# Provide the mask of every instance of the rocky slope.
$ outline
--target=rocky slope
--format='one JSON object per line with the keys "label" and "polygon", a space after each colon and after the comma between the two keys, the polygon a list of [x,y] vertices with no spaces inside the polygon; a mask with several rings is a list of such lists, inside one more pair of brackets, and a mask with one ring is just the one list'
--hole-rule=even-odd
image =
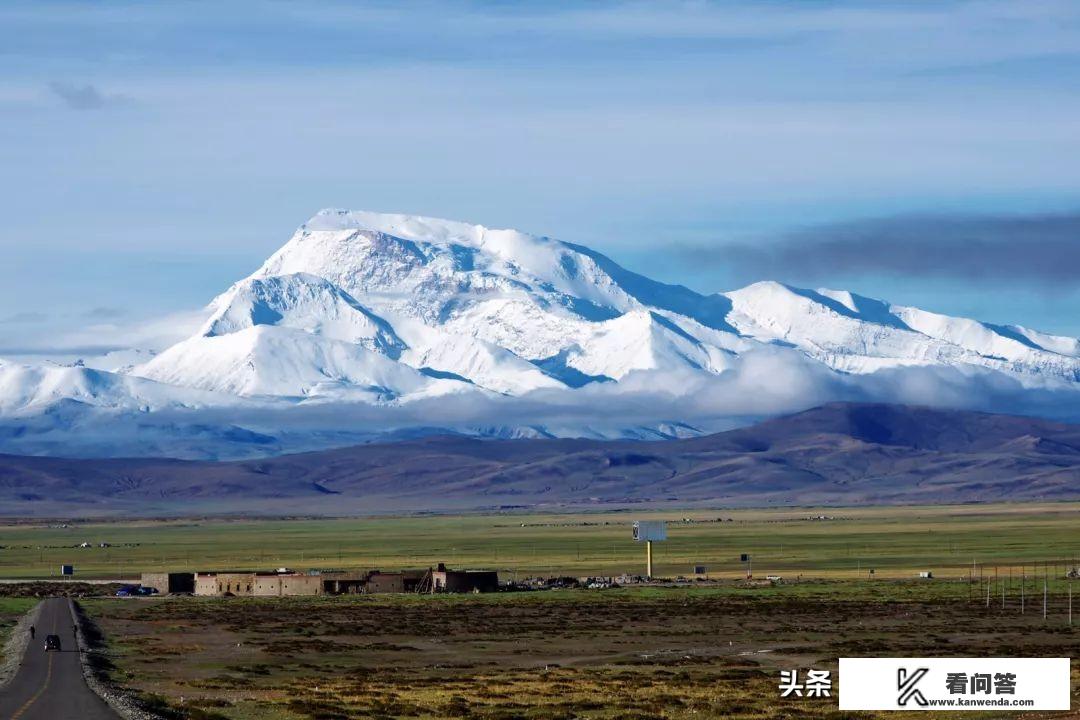
{"label": "rocky slope", "polygon": [[76,460],[8,456],[0,458],[0,504],[10,516],[242,514],[342,514],[484,509],[573,507],[835,505],[949,503],[1080,499],[1080,427],[1021,417],[892,405],[833,404],[724,433],[668,442],[565,440],[482,440],[460,436],[442,436],[240,462],[212,463],[157,459]]}

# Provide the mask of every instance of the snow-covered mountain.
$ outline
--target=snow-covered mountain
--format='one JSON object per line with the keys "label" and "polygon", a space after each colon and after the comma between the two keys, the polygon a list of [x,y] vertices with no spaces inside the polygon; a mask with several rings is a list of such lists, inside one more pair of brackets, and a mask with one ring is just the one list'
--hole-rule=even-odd
{"label": "snow-covered mountain", "polygon": [[1045,335],[1021,327],[992,325],[968,319],[945,316],[910,307],[898,306],[845,291],[822,289],[814,291],[789,287],[775,282],[762,282],[725,294],[734,304],[728,320],[743,334],[760,340],[786,342],[839,371],[863,374],[887,367],[918,365],[976,366],[1008,373],[1029,382],[1047,381],[1080,382],[1080,346],[1076,339]]}
{"label": "snow-covered mountain", "polygon": [[[313,217],[253,275],[213,302],[215,307],[229,305],[253,283],[278,284],[295,274],[322,279],[342,296],[359,299],[398,333],[416,357],[452,338],[471,338],[508,351],[559,379],[567,371],[589,378],[619,380],[631,371],[691,368],[719,374],[730,366],[730,357],[763,342],[789,344],[840,371],[861,372],[912,364],[976,365],[1024,376],[1080,381],[1080,347],[1075,339],[1050,337],[1019,328],[1007,328],[900,307],[844,291],[807,291],[765,281],[733,292],[708,296],[647,279],[586,248],[514,231],[420,217],[328,210]],[[512,382],[520,364],[505,373],[502,391],[523,392],[536,388],[531,376],[520,384]],[[442,369],[483,385],[470,375],[469,366],[442,353]]]}
{"label": "snow-covered mountain", "polygon": [[[787,410],[836,396],[872,396],[935,392],[927,383],[946,383],[956,398],[968,382],[990,388],[997,403],[1029,393],[1054,407],[1065,407],[1080,397],[1080,340],[936,314],[836,290],[804,290],[766,281],[732,292],[704,295],[635,274],[588,248],[521,232],[420,217],[325,209],[307,222],[255,272],[213,299],[198,333],[154,355],[134,348],[108,369],[0,364],[0,449],[50,452],[53,445],[28,441],[71,427],[43,421],[61,407],[103,413],[128,429],[153,426],[158,440],[172,429],[196,427],[202,444],[213,423],[270,436],[312,437],[311,446],[412,428],[434,428],[502,435],[668,436],[661,428],[715,427],[720,418],[770,414],[781,396]],[[775,400],[754,406],[758,395]]]}

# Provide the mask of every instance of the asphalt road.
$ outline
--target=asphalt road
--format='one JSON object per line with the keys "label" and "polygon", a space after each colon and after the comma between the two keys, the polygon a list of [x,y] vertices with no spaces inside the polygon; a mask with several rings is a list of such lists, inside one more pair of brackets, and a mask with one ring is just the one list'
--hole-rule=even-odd
{"label": "asphalt road", "polygon": [[[36,626],[36,638],[29,644],[17,673],[10,683],[0,693],[0,720],[117,720],[118,716],[95,694],[88,688],[83,677],[79,650],[74,636],[72,616],[68,599],[52,598],[44,601]],[[60,636],[62,651],[44,651],[44,640],[47,633]]]}

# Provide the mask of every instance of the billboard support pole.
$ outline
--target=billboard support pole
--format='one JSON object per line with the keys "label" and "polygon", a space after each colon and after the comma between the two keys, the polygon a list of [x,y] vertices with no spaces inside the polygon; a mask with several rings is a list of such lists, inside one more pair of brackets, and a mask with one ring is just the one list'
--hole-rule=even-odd
{"label": "billboard support pole", "polygon": [[662,521],[634,521],[633,526],[633,537],[635,541],[646,543],[646,570],[645,577],[650,580],[653,576],[653,550],[652,546],[654,541],[663,541],[667,539],[666,524]]}

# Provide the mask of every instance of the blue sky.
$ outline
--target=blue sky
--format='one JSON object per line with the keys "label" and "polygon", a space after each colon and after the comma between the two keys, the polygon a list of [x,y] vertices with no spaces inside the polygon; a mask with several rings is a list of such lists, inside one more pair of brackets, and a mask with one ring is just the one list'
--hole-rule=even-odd
{"label": "blue sky", "polygon": [[[708,292],[735,288],[768,273],[792,284],[839,287],[940,311],[1080,336],[1080,272],[1059,272],[1079,255],[1080,189],[1080,4],[1036,1],[911,3],[347,3],[4,3],[0,8],[0,350],[118,343],[145,319],[194,309],[256,266],[320,207],[417,213],[518,228],[592,246],[635,270]],[[855,227],[859,237],[842,247],[827,243],[828,263],[799,262],[839,230]],[[749,248],[776,254],[769,263],[747,261]],[[1063,253],[1060,264],[1029,262]],[[941,233],[924,218],[943,217]]]}

